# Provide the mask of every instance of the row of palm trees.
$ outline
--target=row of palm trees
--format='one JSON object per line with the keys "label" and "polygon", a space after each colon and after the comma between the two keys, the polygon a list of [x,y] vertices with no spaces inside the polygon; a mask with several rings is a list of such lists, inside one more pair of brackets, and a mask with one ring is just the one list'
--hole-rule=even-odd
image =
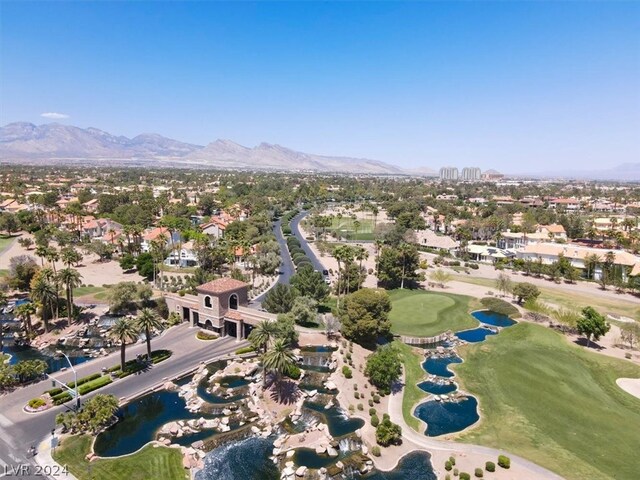
{"label": "row of palm trees", "polygon": [[279,331],[276,322],[263,320],[252,330],[248,338],[256,350],[261,353],[264,371],[263,376],[263,388],[266,388],[266,382],[267,372],[274,372],[278,380],[291,369],[295,365],[296,359],[288,342],[284,339],[279,337]]}
{"label": "row of palm trees", "polygon": [[140,333],[144,332],[146,337],[147,355],[148,360],[151,361],[151,332],[154,330],[161,331],[164,327],[162,321],[158,315],[150,308],[143,308],[135,318],[125,317],[119,318],[109,331],[109,337],[116,342],[120,342],[121,364],[121,370],[124,371],[126,362],[126,344],[136,341]]}

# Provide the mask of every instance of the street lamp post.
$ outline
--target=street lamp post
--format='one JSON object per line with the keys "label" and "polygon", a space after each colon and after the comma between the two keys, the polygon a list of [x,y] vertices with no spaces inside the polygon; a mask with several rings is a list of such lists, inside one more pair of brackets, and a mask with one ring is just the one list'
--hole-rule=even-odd
{"label": "street lamp post", "polygon": [[57,350],[56,353],[65,357],[74,375],[74,387],[76,403],[76,410],[79,411],[80,409],[81,404],[77,380],[77,372],[74,367],[68,356],[63,352],[61,350]]}

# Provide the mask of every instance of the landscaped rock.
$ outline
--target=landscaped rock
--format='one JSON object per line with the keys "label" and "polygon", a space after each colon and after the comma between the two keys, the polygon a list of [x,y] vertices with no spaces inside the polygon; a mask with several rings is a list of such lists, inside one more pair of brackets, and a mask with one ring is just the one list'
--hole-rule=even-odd
{"label": "landscaped rock", "polygon": [[296,470],[295,474],[299,477],[303,477],[305,474],[307,470],[307,467],[305,466],[301,466]]}
{"label": "landscaped rock", "polygon": [[325,454],[327,450],[326,447],[327,446],[320,445],[315,448],[316,455],[317,454]]}
{"label": "landscaped rock", "polygon": [[336,457],[339,455],[338,451],[334,448],[330,446],[326,449],[328,456],[331,457]]}
{"label": "landscaped rock", "polygon": [[288,450],[286,453],[286,458],[292,458],[294,456],[295,452],[295,450]]}

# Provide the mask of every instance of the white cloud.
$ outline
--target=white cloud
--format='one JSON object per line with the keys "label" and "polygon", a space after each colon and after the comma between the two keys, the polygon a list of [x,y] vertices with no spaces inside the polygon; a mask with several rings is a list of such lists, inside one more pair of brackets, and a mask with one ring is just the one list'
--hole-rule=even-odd
{"label": "white cloud", "polygon": [[46,112],[39,115],[42,117],[50,119],[66,119],[70,117],[69,115],[61,113],[53,112]]}

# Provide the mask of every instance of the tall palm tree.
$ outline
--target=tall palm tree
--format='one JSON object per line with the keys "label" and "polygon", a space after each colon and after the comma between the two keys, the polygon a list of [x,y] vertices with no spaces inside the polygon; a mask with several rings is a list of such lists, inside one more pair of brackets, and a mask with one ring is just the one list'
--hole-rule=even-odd
{"label": "tall palm tree", "polygon": [[145,332],[147,348],[147,357],[150,362],[151,360],[151,330],[163,330],[163,325],[159,316],[152,310],[148,308],[143,308],[140,312],[135,321],[135,326],[139,330]]}
{"label": "tall palm tree", "polygon": [[[3,352],[3,345],[4,329],[4,325],[1,321],[0,324],[0,352]],[[7,305],[7,298],[5,293],[1,291],[0,292],[0,308],[2,308]]]}
{"label": "tall palm tree", "polygon": [[53,315],[55,320],[57,320],[57,304],[58,296],[57,287],[54,282],[50,280],[47,276],[40,274],[35,280],[31,286],[31,296],[33,300],[39,303],[42,307],[42,318],[45,330],[45,332],[49,332],[49,314]]}
{"label": "tall palm tree", "polygon": [[266,373],[268,371],[274,371],[278,377],[287,372],[295,363],[295,357],[288,343],[283,339],[276,339],[271,347],[263,356],[263,365]]}
{"label": "tall palm tree", "polygon": [[[36,310],[35,306],[32,302],[28,302],[20,305],[15,308],[14,312],[15,316],[23,321],[28,335],[32,334],[33,328],[31,321],[31,315],[35,314]],[[3,304],[0,300],[0,306]]]}
{"label": "tall palm tree", "polygon": [[261,320],[253,329],[247,338],[255,348],[262,351],[265,353],[269,345],[276,335],[278,330],[275,322],[266,320]]}
{"label": "tall palm tree", "polygon": [[404,288],[404,284],[406,273],[406,261],[407,257],[411,251],[411,245],[406,243],[402,243],[399,247],[399,251],[402,259],[402,270],[401,283],[400,288],[402,289]]}
{"label": "tall palm tree", "polygon": [[129,318],[122,318],[118,319],[109,332],[109,337],[121,343],[121,369],[124,373],[126,360],[126,343],[133,341],[137,338],[139,332],[133,322]]}
{"label": "tall palm tree", "polygon": [[61,282],[65,285],[66,300],[67,306],[67,316],[70,322],[72,318],[73,308],[73,289],[79,287],[81,284],[81,280],[82,276],[77,270],[70,268],[65,268],[59,272],[58,277]]}

